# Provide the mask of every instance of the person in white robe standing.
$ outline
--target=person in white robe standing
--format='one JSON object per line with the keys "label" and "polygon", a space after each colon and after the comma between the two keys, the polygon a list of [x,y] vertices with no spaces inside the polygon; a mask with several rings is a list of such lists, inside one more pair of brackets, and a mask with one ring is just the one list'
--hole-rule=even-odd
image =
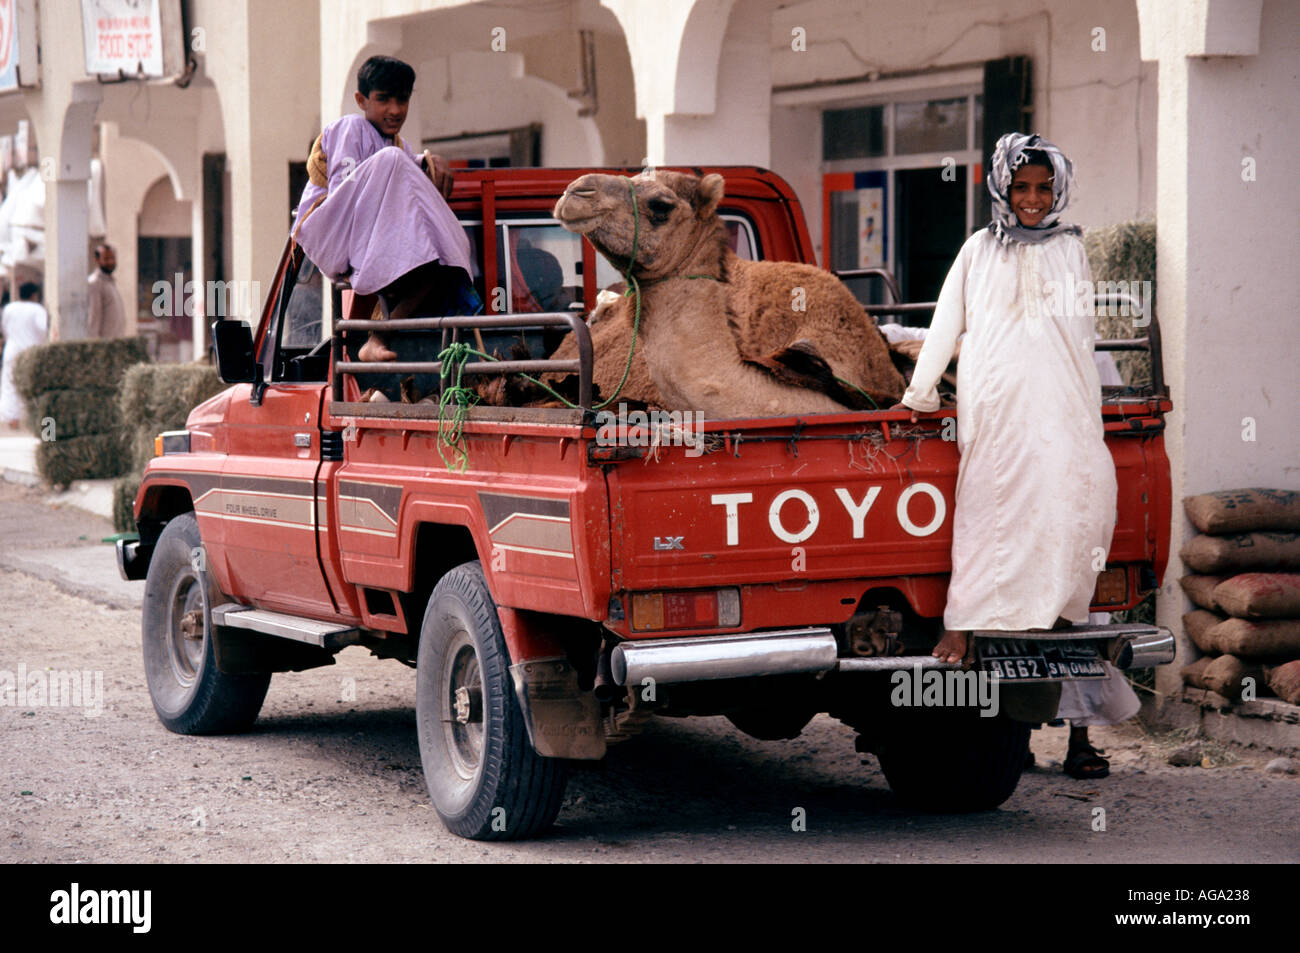
{"label": "person in white robe standing", "polygon": [[936,385],[952,356],[959,335],[965,334],[957,375],[959,468],[954,511],[951,577],[944,616],[945,632],[933,654],[942,661],[958,663],[970,655],[970,631],[1045,630],[1087,621],[1096,576],[1105,561],[1115,523],[1117,490],[1113,462],[1104,441],[1092,308],[1081,307],[1069,290],[1092,278],[1078,227],[1060,223],[1072,186],[1072,165],[1059,149],[1039,137],[1011,133],[999,138],[987,180],[994,207],[993,223],[966,240],[946,279],[908,390],[897,407],[928,413],[940,407]]}
{"label": "person in white robe standing", "polygon": [[6,422],[11,429],[17,429],[24,414],[24,406],[13,379],[14,366],[19,355],[29,348],[46,342],[49,320],[47,310],[39,303],[40,285],[28,281],[19,287],[19,300],[6,305],[0,315],[0,331],[3,335],[3,356],[0,365],[0,419]]}

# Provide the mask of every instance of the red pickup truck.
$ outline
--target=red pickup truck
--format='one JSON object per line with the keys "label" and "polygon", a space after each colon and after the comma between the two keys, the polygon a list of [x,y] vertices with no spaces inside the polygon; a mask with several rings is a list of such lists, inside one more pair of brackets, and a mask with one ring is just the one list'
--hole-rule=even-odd
{"label": "red pickup truck", "polygon": [[[475,407],[454,423],[433,402],[362,401],[365,367],[348,356],[375,302],[329,284],[299,250],[286,247],[256,332],[233,320],[213,324],[225,391],[193,410],[183,431],[162,434],[134,505],[140,538],[117,547],[123,576],[146,579],[142,632],[149,689],[160,720],[176,733],[239,732],[255,721],[272,674],[324,665],[352,644],[416,667],[418,738],[431,799],[449,830],[478,840],[528,837],[546,828],[560,811],[569,760],[602,758],[608,740],[647,715],[723,715],[755,738],[793,738],[821,711],[857,730],[859,750],[876,753],[890,786],[909,802],[930,810],[990,810],[1012,794],[1024,763],[1031,723],[1054,718],[1061,680],[1172,661],[1170,632],[1142,624],[1078,627],[1061,632],[977,633],[977,670],[965,673],[928,656],[942,629],[958,456],[947,409],[910,424],[907,413],[884,411],[707,421],[594,411],[590,338],[583,318],[602,287],[618,279],[584,239],[561,229],[548,212],[567,183],[586,170],[495,169],[462,172],[451,201],[475,244],[480,292],[499,314],[410,319],[392,333],[410,346],[387,371],[438,388],[441,365],[429,356],[449,341],[472,339],[505,359],[464,364],[467,375],[555,370],[577,375],[576,408]],[[1118,522],[1093,603],[1096,611],[1129,609],[1160,582],[1167,556],[1170,498],[1158,332],[1153,322],[1145,339],[1101,345],[1150,351],[1152,386],[1107,389],[1104,422],[1118,477]],[[766,170],[727,167],[722,214],[738,255],[814,262],[800,205],[786,182]],[[547,360],[564,334],[577,335],[577,359]],[[868,310],[903,313],[918,307],[888,302]]]}

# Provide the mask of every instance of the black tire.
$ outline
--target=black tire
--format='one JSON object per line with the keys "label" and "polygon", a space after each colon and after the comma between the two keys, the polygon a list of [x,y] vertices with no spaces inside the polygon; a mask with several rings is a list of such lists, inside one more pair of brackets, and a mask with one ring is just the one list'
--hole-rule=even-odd
{"label": "black tire", "polygon": [[[256,720],[269,686],[270,673],[231,675],[220,672],[215,664],[212,631],[211,609],[225,601],[207,570],[196,518],[191,511],[174,517],[165,527],[154,550],[147,575],[142,614],[142,638],[146,678],[155,710],[165,727],[179,734],[222,734],[246,731]],[[199,639],[185,636],[181,623],[189,612],[200,612],[202,628]]]}
{"label": "black tire", "polygon": [[496,610],[478,561],[452,569],[435,585],[422,624],[417,662],[417,729],[424,774],[433,804],[445,826],[454,833],[474,840],[510,840],[532,837],[549,827],[558,814],[567,782],[568,762],[538,755],[531,746],[509,673],[510,661]]}
{"label": "black tire", "polygon": [[975,707],[897,709],[883,733],[877,753],[884,776],[897,796],[910,806],[933,812],[958,813],[992,810],[1007,800],[1016,788],[1026,760],[1030,731],[1029,724],[1011,720],[1004,712],[990,718],[981,717]]}

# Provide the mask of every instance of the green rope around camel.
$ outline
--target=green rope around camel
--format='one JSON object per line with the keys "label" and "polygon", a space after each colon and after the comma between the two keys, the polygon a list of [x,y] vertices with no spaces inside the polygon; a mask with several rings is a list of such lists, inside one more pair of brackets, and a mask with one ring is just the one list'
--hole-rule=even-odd
{"label": "green rope around camel", "polygon": [[[472,357],[494,362],[499,359],[461,342],[453,342],[439,353],[443,391],[439,404],[439,435],[438,450],[448,470],[463,473],[469,463],[463,432],[469,408],[479,401],[477,395],[462,384],[464,364]],[[600,410],[612,403],[622,391],[629,377],[639,333],[641,314],[641,294],[639,282],[632,273],[639,247],[639,212],[634,185],[629,178],[628,183],[631,200],[634,226],[631,255],[624,276],[628,286],[623,295],[634,297],[634,311],[632,337],[624,370],[618,386],[610,397],[592,405],[594,409]],[[520,375],[572,409],[583,409],[541,381],[525,373]],[[716,279],[706,275],[692,275],[683,277]],[[449,406],[453,409],[449,423],[446,416]],[[455,381],[448,387],[448,380],[452,376]]]}
{"label": "green rope around camel", "polygon": [[[439,404],[439,434],[438,451],[449,471],[464,472],[469,464],[464,435],[464,428],[469,408],[478,402],[477,394],[462,384],[464,365],[472,357],[493,362],[500,360],[463,342],[453,342],[439,353],[443,391]],[[621,393],[629,378],[639,334],[642,307],[641,286],[633,272],[639,248],[639,213],[635,187],[629,178],[628,183],[633,215],[633,236],[631,253],[624,276],[628,286],[623,295],[634,299],[632,336],[623,373],[616,389],[608,398],[593,404],[593,409],[600,410],[614,402]],[[583,409],[540,380],[526,373],[520,373],[522,377],[537,386],[570,409]],[[838,382],[857,391],[875,408],[879,407],[866,391],[849,381],[836,377]],[[668,277],[720,281],[717,277],[705,273]],[[448,407],[452,408],[450,422],[447,418]],[[660,278],[646,281],[652,283],[668,279]],[[454,377],[454,381],[448,386],[448,379]]]}

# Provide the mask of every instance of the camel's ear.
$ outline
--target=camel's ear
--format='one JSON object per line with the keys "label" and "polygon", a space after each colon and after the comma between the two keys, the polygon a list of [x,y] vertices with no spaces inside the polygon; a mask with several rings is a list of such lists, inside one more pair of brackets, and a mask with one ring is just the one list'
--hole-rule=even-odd
{"label": "camel's ear", "polygon": [[724,180],[722,176],[717,174],[709,174],[702,178],[696,192],[693,203],[697,216],[702,219],[711,216],[716,210],[724,194]]}

